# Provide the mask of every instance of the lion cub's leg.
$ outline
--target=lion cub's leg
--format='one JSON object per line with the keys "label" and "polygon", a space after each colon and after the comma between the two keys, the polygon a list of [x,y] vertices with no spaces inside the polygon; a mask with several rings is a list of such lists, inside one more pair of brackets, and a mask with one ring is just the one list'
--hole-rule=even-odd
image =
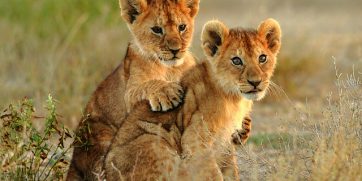
{"label": "lion cub's leg", "polygon": [[248,139],[250,135],[252,123],[251,122],[252,120],[249,115],[248,115],[244,117],[242,124],[242,128],[235,131],[232,135],[232,140],[234,144],[238,145],[245,144]]}
{"label": "lion cub's leg", "polygon": [[182,135],[181,144],[183,153],[183,157],[185,157],[184,164],[188,174],[188,180],[196,180],[198,181],[203,180],[207,181],[211,180],[218,181],[222,181],[223,177],[219,166],[217,162],[216,154],[217,150],[214,149],[214,136],[207,123],[203,119],[203,114],[196,112],[194,112],[190,118],[189,125],[188,123]]}
{"label": "lion cub's leg", "polygon": [[67,179],[65,180],[80,181],[83,179],[75,167],[74,164],[71,164],[68,171],[67,175]]}
{"label": "lion cub's leg", "polygon": [[228,149],[225,153],[224,157],[224,161],[221,163],[220,167],[222,172],[223,178],[223,180],[228,181],[232,181],[241,180],[239,179],[237,163],[236,153],[234,145],[229,145]]}
{"label": "lion cub's leg", "polygon": [[185,174],[180,176],[179,175],[179,180],[185,180],[206,181],[223,181],[223,175],[215,157],[215,155],[212,150],[202,149],[204,150],[200,150],[195,154],[189,155],[189,157],[184,158],[181,169],[182,168],[184,170],[181,172]]}
{"label": "lion cub's leg", "polygon": [[106,176],[107,180],[177,180],[179,170],[178,166],[180,165],[181,160],[177,151],[177,149],[173,148],[167,140],[162,138],[161,136],[146,133],[139,136],[127,143],[120,143],[116,139],[107,156],[105,163]]}
{"label": "lion cub's leg", "polygon": [[138,84],[130,85],[128,90],[125,95],[125,98],[128,112],[140,101],[144,100],[148,101],[152,111],[167,111],[171,109],[176,108],[182,101],[184,94],[182,87],[178,83],[174,82],[169,82],[161,80],[151,80],[147,82],[142,84]]}
{"label": "lion cub's leg", "polygon": [[156,113],[149,110],[148,104],[143,101],[135,107],[135,108],[129,115],[122,126],[118,131],[114,138],[106,158],[104,167],[105,167],[107,181],[108,180],[162,180],[163,177],[167,180],[176,180],[172,178],[177,176],[178,167],[180,160],[178,143],[179,145],[180,135],[176,126],[172,123],[175,118],[175,114],[171,112],[167,113]]}
{"label": "lion cub's leg", "polygon": [[170,149],[168,144],[165,140],[159,139],[160,137],[153,135],[146,134],[137,138],[127,145],[119,145],[111,149],[106,159],[105,166],[107,180],[176,180],[172,179],[177,171],[177,165],[179,165],[180,160],[178,155],[174,149]]}
{"label": "lion cub's leg", "polygon": [[[104,125],[105,121],[101,121],[98,119],[87,118],[87,121],[82,122],[77,132],[77,136],[72,158],[72,162],[66,180],[72,181],[75,180],[96,180],[97,175],[101,175],[104,158],[108,148],[114,135],[114,129],[106,124]],[[97,129],[99,131],[93,131]]]}

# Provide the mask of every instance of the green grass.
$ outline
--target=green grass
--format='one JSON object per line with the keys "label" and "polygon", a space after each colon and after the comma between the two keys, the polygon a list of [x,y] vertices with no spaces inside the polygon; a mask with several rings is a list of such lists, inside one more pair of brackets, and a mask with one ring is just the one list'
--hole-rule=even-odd
{"label": "green grass", "polygon": [[280,149],[286,147],[290,147],[290,144],[291,146],[293,140],[293,136],[287,133],[264,133],[260,134],[252,135],[248,141],[249,144],[253,144],[260,147],[267,148],[276,149]]}
{"label": "green grass", "polygon": [[[65,0],[61,1],[53,0],[40,0],[36,1],[30,0],[12,0],[5,3],[0,3],[0,15],[3,19],[21,27],[27,30],[35,31],[35,35],[45,38],[49,36],[57,36],[66,34],[71,29],[73,24],[77,21],[79,17],[85,16],[89,22],[96,21],[101,17],[104,18],[103,23],[105,25],[119,22],[119,16],[118,1],[80,0]],[[108,14],[106,16],[102,17],[104,14]],[[90,27],[84,26],[85,29]]]}
{"label": "green grass", "polygon": [[15,0],[0,4],[0,83],[1,87],[0,92],[0,108],[4,108],[13,101],[25,97],[30,97],[36,102],[35,107],[41,107],[40,102],[44,101],[49,93],[58,98],[61,106],[58,111],[66,117],[65,121],[69,126],[74,127],[82,114],[82,110],[89,97],[99,82],[111,72],[121,60],[129,39],[129,34],[127,29],[120,17],[118,1],[78,0],[67,0],[63,1],[49,0]]}
{"label": "green grass", "polygon": [[[26,99],[15,105],[11,105],[0,114],[0,160],[2,160],[0,164],[0,180],[61,180],[64,176],[67,170],[70,160],[68,155],[72,144],[68,144],[73,139],[73,135],[68,129],[64,128],[63,124],[59,122],[56,112],[56,104],[54,99],[49,95],[46,105],[46,108],[48,112],[46,116],[39,116],[35,111],[32,100]],[[40,131],[32,124],[35,119],[41,120],[45,124],[41,126],[44,128]]]}

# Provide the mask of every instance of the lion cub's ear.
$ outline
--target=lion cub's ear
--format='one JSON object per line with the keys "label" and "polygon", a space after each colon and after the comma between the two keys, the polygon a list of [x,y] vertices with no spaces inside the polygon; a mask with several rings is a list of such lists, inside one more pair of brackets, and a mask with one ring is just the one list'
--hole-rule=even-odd
{"label": "lion cub's ear", "polygon": [[268,48],[273,52],[271,53],[277,54],[279,51],[281,44],[281,29],[279,24],[276,20],[272,19],[268,19],[260,23],[258,30],[258,34],[262,39],[266,40]]}
{"label": "lion cub's ear", "polygon": [[131,24],[135,21],[137,16],[143,11],[147,8],[147,1],[145,0],[119,0],[119,4],[121,9],[121,15],[126,22]]}
{"label": "lion cub's ear", "polygon": [[193,17],[196,15],[199,9],[199,2],[201,1],[197,0],[183,0],[184,2],[190,10],[190,16]]}
{"label": "lion cub's ear", "polygon": [[206,56],[211,58],[218,54],[219,52],[220,46],[224,43],[225,39],[228,35],[229,31],[227,27],[221,22],[216,20],[214,20],[206,23],[203,28],[201,37],[202,47]]}

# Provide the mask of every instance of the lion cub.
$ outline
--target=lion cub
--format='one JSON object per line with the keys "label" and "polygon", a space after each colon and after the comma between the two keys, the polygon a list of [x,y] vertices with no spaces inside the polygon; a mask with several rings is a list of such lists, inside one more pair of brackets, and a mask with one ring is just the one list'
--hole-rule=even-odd
{"label": "lion cub", "polygon": [[204,26],[202,34],[202,47],[207,59],[185,73],[181,80],[181,84],[186,92],[184,104],[176,110],[162,114],[149,111],[148,105],[144,103],[137,106],[130,114],[116,135],[105,162],[106,180],[165,180],[237,180],[238,176],[235,153],[230,136],[241,124],[242,118],[251,111],[253,101],[263,99],[268,89],[269,83],[275,67],[277,55],[281,45],[281,30],[278,22],[272,19],[267,19],[258,26],[257,30],[252,30],[239,28],[229,29],[222,23],[218,21],[210,21]]}
{"label": "lion cub", "polygon": [[104,157],[112,140],[114,135],[118,129],[123,124],[123,120],[136,103],[145,99],[150,106],[152,111],[167,111],[176,107],[180,104],[183,96],[183,90],[179,83],[181,75],[187,70],[194,65],[194,58],[188,50],[192,39],[195,17],[198,11],[199,4],[199,0],[180,0],[176,1],[172,0],[120,0],[121,15],[126,22],[134,39],[130,43],[124,59],[115,71],[108,76],[98,87],[92,96],[86,107],[85,112],[86,117],[80,124],[77,131],[80,137],[79,141],[75,146],[72,162],[69,170],[67,180],[77,180],[81,179],[88,180],[96,179],[96,175],[100,173]]}

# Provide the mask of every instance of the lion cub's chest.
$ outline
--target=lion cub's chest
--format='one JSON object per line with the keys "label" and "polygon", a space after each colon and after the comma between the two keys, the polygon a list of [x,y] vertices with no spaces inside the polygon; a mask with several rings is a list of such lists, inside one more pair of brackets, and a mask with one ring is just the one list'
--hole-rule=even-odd
{"label": "lion cub's chest", "polygon": [[[228,149],[231,142],[231,136],[233,132],[241,127],[243,118],[249,113],[251,108],[252,102],[243,99],[236,101],[232,101],[218,97],[214,96],[215,97],[208,97],[208,99],[198,100],[198,110],[193,111],[188,124],[182,137],[182,147],[186,149],[189,152],[196,154],[202,150],[208,149],[213,150],[217,153],[225,152],[222,150]],[[190,112],[185,113],[190,115]]]}
{"label": "lion cub's chest", "polygon": [[208,114],[209,115],[207,119],[208,126],[209,127],[213,128],[215,144],[217,144],[217,142],[223,142],[230,143],[232,133],[234,133],[236,129],[241,129],[243,118],[250,112],[252,104],[252,102],[247,100],[242,99],[242,100],[235,102],[230,101],[226,101],[223,106],[217,110],[216,109],[214,114]]}
{"label": "lion cub's chest", "polygon": [[146,61],[138,57],[133,59],[132,60],[132,67],[137,67],[130,70],[130,74],[138,77],[142,79],[142,81],[149,80],[162,80],[172,82],[179,82],[183,74],[195,65],[195,63],[194,59],[191,55],[187,54],[186,54],[181,65],[170,67],[163,65],[161,62],[157,61]]}

